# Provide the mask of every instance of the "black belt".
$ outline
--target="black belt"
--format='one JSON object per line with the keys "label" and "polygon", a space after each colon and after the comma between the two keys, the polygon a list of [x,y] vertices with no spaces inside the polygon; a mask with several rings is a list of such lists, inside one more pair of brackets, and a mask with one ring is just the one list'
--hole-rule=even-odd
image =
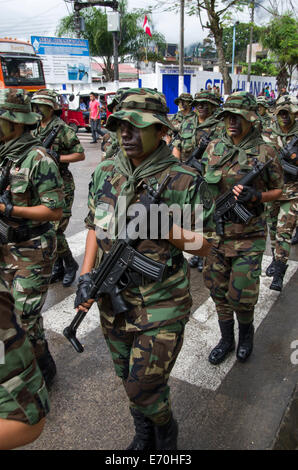
{"label": "black belt", "polygon": [[43,234],[52,228],[53,228],[52,224],[49,222],[46,223],[35,227],[27,227],[21,226],[17,228],[13,228],[12,233],[12,239],[8,241],[10,242],[8,243],[18,243],[30,240],[30,239],[34,238]]}

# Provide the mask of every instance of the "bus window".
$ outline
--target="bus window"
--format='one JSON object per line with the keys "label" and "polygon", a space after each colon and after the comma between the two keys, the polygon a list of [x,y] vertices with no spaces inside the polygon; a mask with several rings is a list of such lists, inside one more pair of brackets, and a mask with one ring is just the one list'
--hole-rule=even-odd
{"label": "bus window", "polygon": [[44,80],[42,71],[41,66],[39,60],[28,58],[5,57],[1,57],[1,62],[4,80],[6,86],[13,86],[44,85]]}

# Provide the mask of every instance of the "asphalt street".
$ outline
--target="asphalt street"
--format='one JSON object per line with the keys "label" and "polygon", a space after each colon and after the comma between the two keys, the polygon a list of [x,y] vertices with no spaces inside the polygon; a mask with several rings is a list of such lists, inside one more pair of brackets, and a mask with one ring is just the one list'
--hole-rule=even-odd
{"label": "asphalt street", "polygon": [[[298,296],[298,246],[293,247],[282,293],[269,290],[270,280],[263,274],[270,261],[268,248],[264,257],[260,299],[256,309],[256,331],[254,352],[244,365],[236,361],[234,353],[221,366],[213,366],[207,361],[208,354],[219,338],[216,316],[213,304],[203,283],[202,274],[192,269],[191,276],[191,287],[193,302],[191,318],[186,329],[184,345],[170,378],[173,411],[179,424],[179,450],[255,450],[279,448],[292,449],[297,446],[298,439],[285,424],[298,380],[298,318],[297,314]],[[44,431],[39,439],[23,449],[34,450],[121,450],[126,448],[132,439],[134,431],[127,400],[121,382],[114,373],[112,362],[101,331],[98,312],[95,305],[89,312],[80,335],[86,350],[81,354],[76,353],[61,333],[74,316],[73,302],[76,283],[66,289],[60,284],[51,285],[43,311],[44,320],[51,351],[57,366],[57,376],[50,393],[51,409]],[[77,185],[72,217],[66,233],[76,259],[81,266],[86,235],[83,218],[87,215],[87,198],[90,176],[101,159],[100,144],[90,145],[91,134],[79,133],[86,155],[85,161],[70,165]],[[279,438],[283,428],[283,439]]]}

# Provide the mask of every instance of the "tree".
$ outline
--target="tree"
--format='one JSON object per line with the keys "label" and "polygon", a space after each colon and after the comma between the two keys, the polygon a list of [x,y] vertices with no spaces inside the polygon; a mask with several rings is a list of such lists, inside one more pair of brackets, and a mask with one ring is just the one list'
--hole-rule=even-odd
{"label": "tree", "polygon": [[[154,46],[154,52],[151,50],[147,53],[148,59],[157,60],[162,57],[162,53],[166,46],[165,40],[163,35],[154,31],[154,28],[151,21],[152,39],[145,34],[142,25],[144,18],[145,10],[141,9],[136,10],[132,13],[127,12],[127,0],[120,0],[119,5],[119,10],[121,17],[121,30],[118,36],[119,48],[118,52],[123,62],[125,56],[135,60],[144,60],[146,53],[146,47]],[[85,31],[81,31],[81,37],[88,40],[91,55],[100,57],[105,65],[103,71],[107,81],[113,81],[113,68],[112,64],[113,54],[113,37],[112,33],[107,31],[107,15],[104,10],[100,8],[91,7],[83,10],[79,13],[84,17],[85,23]],[[76,34],[73,14],[61,19],[57,31],[58,36],[67,35],[75,38]]]}
{"label": "tree", "polygon": [[[278,74],[278,70],[275,63],[272,60],[265,58],[264,59],[258,60],[254,63],[251,64],[251,74],[259,76],[263,75],[268,76],[274,76],[274,77]],[[243,74],[247,74],[247,72],[248,64],[244,62],[239,62],[241,63],[239,64],[243,66],[242,71]]]}
{"label": "tree", "polygon": [[288,78],[298,63],[298,21],[291,15],[293,14],[289,12],[281,16],[276,16],[273,18],[265,29],[261,39],[263,46],[266,47],[272,51],[274,57],[279,64],[280,65],[277,77],[277,83],[279,91],[283,87],[287,87]]}
{"label": "tree", "polygon": [[[235,59],[236,63],[242,62],[246,62],[246,56],[248,40],[250,32],[250,24],[244,23],[240,23],[236,25],[236,34],[235,55]],[[223,34],[223,45],[226,61],[230,62],[232,57],[233,41],[233,25],[224,29]],[[264,29],[255,25],[253,27],[253,42],[259,42],[263,30]]]}

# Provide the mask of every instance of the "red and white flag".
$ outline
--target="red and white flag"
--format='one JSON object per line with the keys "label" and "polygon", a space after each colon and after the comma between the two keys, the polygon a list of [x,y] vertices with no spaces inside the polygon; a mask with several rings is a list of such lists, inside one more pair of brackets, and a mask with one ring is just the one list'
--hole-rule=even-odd
{"label": "red and white flag", "polygon": [[147,16],[145,15],[144,21],[143,28],[146,34],[148,34],[151,38],[152,36],[151,30],[149,25]]}

